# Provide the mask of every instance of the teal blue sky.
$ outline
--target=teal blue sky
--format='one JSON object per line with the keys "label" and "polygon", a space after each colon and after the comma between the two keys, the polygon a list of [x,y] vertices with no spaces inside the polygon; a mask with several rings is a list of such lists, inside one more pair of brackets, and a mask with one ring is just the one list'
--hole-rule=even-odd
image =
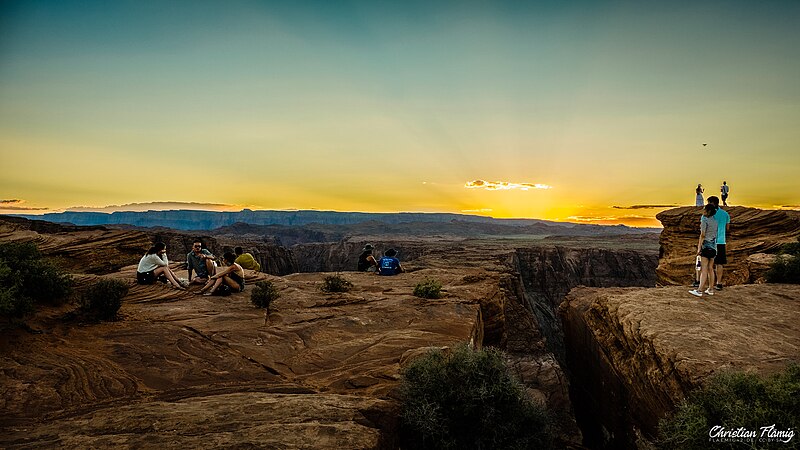
{"label": "teal blue sky", "polygon": [[[508,217],[650,224],[657,209],[629,206],[690,204],[696,183],[706,184],[708,196],[727,178],[736,203],[764,207],[791,207],[799,204],[800,132],[800,1],[604,2],[415,2],[5,1],[0,4],[0,193],[7,207],[57,209],[153,202],[190,202],[273,209],[300,208],[372,211],[466,211]],[[475,179],[509,184],[507,189],[468,188]],[[527,183],[550,187],[524,189]]]}

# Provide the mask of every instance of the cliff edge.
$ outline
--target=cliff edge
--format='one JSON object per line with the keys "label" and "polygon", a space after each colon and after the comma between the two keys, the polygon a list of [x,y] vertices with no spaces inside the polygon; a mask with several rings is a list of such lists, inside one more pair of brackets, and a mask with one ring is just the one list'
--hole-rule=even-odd
{"label": "cliff edge", "polygon": [[[796,242],[800,234],[800,211],[786,210],[764,210],[738,206],[723,208],[729,213],[731,220],[727,237],[726,248],[728,263],[725,267],[724,284],[729,285],[749,283],[757,281],[756,273],[764,272],[762,266],[758,272],[753,266],[759,266],[753,259],[748,260],[752,255],[777,253],[783,244]],[[690,284],[694,276],[694,265],[702,207],[683,207],[660,212],[656,217],[664,227],[660,237],[660,251],[657,275],[661,284]]]}

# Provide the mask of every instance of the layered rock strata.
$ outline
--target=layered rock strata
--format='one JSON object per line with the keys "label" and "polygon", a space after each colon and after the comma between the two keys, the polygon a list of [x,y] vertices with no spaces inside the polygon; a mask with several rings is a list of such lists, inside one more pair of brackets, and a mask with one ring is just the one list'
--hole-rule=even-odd
{"label": "layered rock strata", "polygon": [[[763,272],[757,262],[752,270],[747,258],[758,253],[776,254],[784,244],[796,242],[800,236],[800,211],[786,210],[766,210],[744,207],[725,207],[731,218],[726,243],[728,263],[725,267],[724,284],[731,285],[756,282]],[[664,284],[690,284],[694,276],[694,267],[702,207],[682,207],[661,212],[656,216],[661,222],[664,228],[660,238],[660,257],[657,273],[660,282]]]}
{"label": "layered rock strata", "polygon": [[[17,329],[4,330],[6,337],[0,345],[0,384],[3,388],[0,446],[90,446],[113,434],[113,441],[127,445],[150,444],[182,449],[199,442],[227,442],[262,446],[274,441],[287,445],[323,438],[324,447],[378,448],[380,439],[392,439],[397,415],[393,393],[398,381],[401,356],[413,349],[467,342],[479,346],[483,336],[479,300],[492,286],[488,283],[479,286],[459,284],[464,274],[435,273],[448,285],[448,298],[428,302],[411,296],[413,285],[421,279],[409,274],[386,279],[366,274],[348,274],[356,288],[344,294],[326,294],[319,289],[326,274],[296,274],[284,278],[270,277],[281,293],[267,322],[263,312],[249,304],[248,292],[222,297],[200,297],[163,286],[132,286],[117,322],[89,323],[58,310],[44,311],[29,323],[43,334],[33,334]],[[286,402],[281,413],[264,411],[253,415],[253,408]],[[110,277],[131,280],[136,267],[132,266]],[[97,278],[87,275],[77,277],[78,284],[87,284]],[[250,274],[249,283],[268,276]],[[74,427],[91,420],[89,428]]]}
{"label": "layered rock strata", "polygon": [[588,441],[611,448],[634,448],[639,430],[647,437],[655,436],[658,422],[707,377],[716,372],[734,370],[769,374],[780,370],[800,356],[800,285],[746,285],[729,287],[712,297],[697,298],[689,296],[685,287],[606,289],[577,288],[570,292],[559,309],[563,321],[572,388],[581,390],[581,395],[572,397],[585,404],[575,405],[579,411],[588,411],[591,417],[578,417]]}

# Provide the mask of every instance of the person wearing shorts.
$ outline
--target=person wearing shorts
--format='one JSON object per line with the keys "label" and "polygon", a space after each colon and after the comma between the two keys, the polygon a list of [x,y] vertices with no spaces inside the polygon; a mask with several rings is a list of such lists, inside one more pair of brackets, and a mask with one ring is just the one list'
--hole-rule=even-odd
{"label": "person wearing shorts", "polygon": [[166,252],[166,245],[162,242],[156,242],[140,260],[137,269],[137,283],[144,285],[154,284],[156,280],[165,282],[178,289],[184,290],[185,288],[175,274],[169,267],[169,261]]}
{"label": "person wearing shorts", "polygon": [[[703,215],[701,219],[700,235],[697,246],[697,253],[701,258],[701,269],[700,282],[698,287],[689,291],[690,294],[701,298],[705,292],[706,295],[713,295],[712,287],[713,281],[713,274],[712,270],[713,260],[716,256],[716,241],[718,225],[714,217],[718,209],[713,204],[709,203],[705,205]],[[703,289],[707,284],[707,289]]]}
{"label": "person wearing shorts", "polygon": [[727,263],[726,246],[726,238],[730,222],[730,215],[723,209],[719,208],[719,203],[719,199],[715,196],[708,197],[709,204],[713,204],[719,209],[714,216],[718,224],[717,236],[716,240],[717,244],[717,254],[714,260],[714,270],[716,279],[716,283],[714,287],[718,291],[723,289],[722,281],[724,272],[724,267]]}
{"label": "person wearing shorts", "polygon": [[204,295],[213,295],[223,284],[229,289],[234,292],[242,292],[245,288],[245,284],[243,268],[239,264],[235,262],[236,258],[235,253],[227,252],[223,255],[223,259],[227,266],[221,269],[215,274],[210,276],[206,284],[198,293]]}

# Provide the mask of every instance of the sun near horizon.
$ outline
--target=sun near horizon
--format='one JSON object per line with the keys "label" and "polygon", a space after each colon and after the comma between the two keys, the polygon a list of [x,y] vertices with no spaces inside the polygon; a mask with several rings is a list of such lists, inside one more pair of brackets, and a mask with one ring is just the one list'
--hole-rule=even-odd
{"label": "sun near horizon", "polygon": [[137,204],[157,209],[171,203],[212,210],[295,209],[377,212],[440,212],[589,223],[661,226],[653,216],[663,209],[694,204],[694,188],[702,183],[705,197],[718,194],[722,180],[731,186],[730,204],[772,209],[800,207],[800,128],[800,53],[797,48],[800,2],[688,1],[660,5],[612,2],[405,2],[398,4],[357,1],[329,2],[121,2],[32,0],[0,3],[0,214],[45,212]]}

